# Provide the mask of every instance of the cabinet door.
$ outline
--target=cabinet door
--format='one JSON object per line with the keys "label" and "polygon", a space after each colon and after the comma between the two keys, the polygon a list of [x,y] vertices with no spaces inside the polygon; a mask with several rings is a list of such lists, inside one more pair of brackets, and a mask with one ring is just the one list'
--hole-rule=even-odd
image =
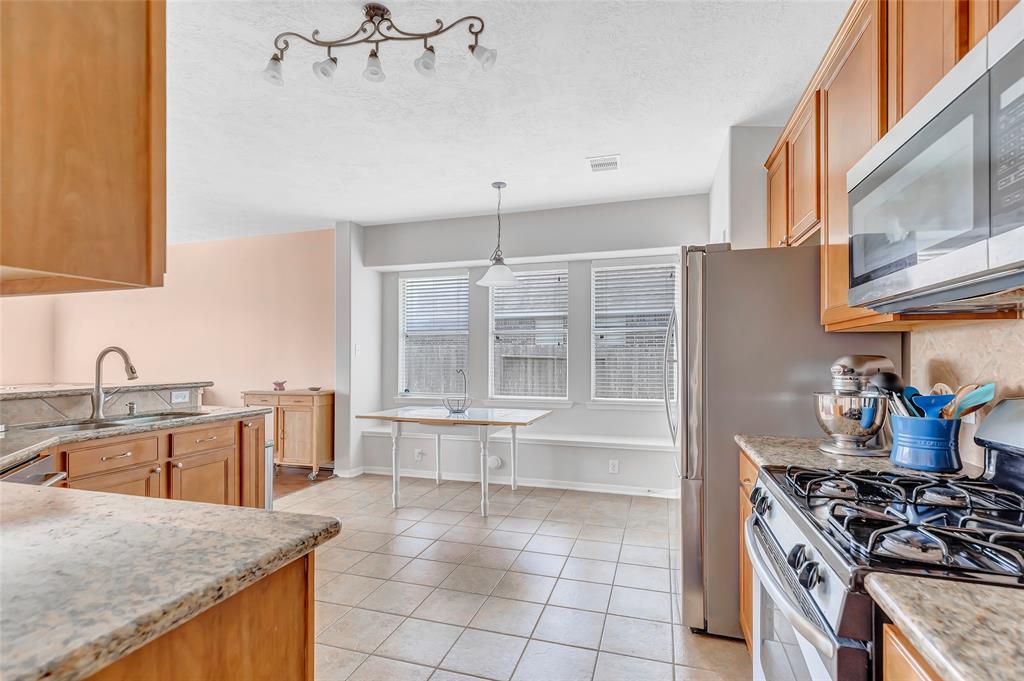
{"label": "cabinet door", "polygon": [[237,449],[233,446],[188,456],[171,462],[170,491],[170,498],[174,499],[228,505],[237,505],[238,485],[237,478],[238,464]]}
{"label": "cabinet door", "polygon": [[939,681],[939,677],[932,669],[920,654],[895,626],[890,624],[883,624],[882,667],[882,681]]}
{"label": "cabinet door", "polygon": [[243,421],[240,448],[241,505],[246,507],[263,508],[265,499],[265,489],[264,420],[262,415]]}
{"label": "cabinet door", "polygon": [[967,47],[961,35],[966,34],[966,29],[958,11],[961,0],[887,0],[888,126],[892,126],[910,110],[955,64]]}
{"label": "cabinet door", "polygon": [[778,154],[769,164],[767,171],[768,217],[768,247],[774,247],[786,246],[788,242],[789,212],[788,165],[788,145],[782,145]]}
{"label": "cabinet door", "polygon": [[283,406],[279,408],[279,435],[278,440],[280,452],[278,461],[285,463],[312,465],[315,456],[313,444],[313,407]]}
{"label": "cabinet door", "polygon": [[165,9],[163,1],[115,1],[49,0],[45,2],[0,2],[0,130],[5,145],[0,160],[0,290],[5,294],[46,293],[162,284],[165,267]]}
{"label": "cabinet door", "polygon": [[824,209],[822,233],[821,282],[821,320],[824,324],[873,315],[872,311],[862,308],[850,308],[847,303],[849,283],[848,248],[848,203],[846,177],[848,171],[881,136],[884,111],[881,105],[883,76],[880,63],[880,25],[877,1],[871,0],[860,5],[851,23],[851,29],[840,45],[831,70],[827,73],[821,89],[824,172]]}
{"label": "cabinet door", "polygon": [[741,485],[739,489],[740,549],[740,624],[748,649],[752,649],[753,585],[753,578],[752,567],[748,557],[745,545],[744,530],[745,523],[752,510],[748,496],[749,492]]}
{"label": "cabinet door", "polygon": [[163,496],[163,468],[158,465],[145,465],[96,475],[86,478],[74,480],[67,483],[68,488],[159,498]]}
{"label": "cabinet door", "polygon": [[969,25],[968,34],[969,42],[968,47],[972,47],[978,43],[998,21],[1005,17],[1007,13],[1017,5],[1020,0],[965,0],[968,7]]}
{"label": "cabinet door", "polygon": [[803,111],[799,113],[788,144],[789,150],[789,167],[790,221],[788,232],[788,241],[790,245],[797,243],[819,224],[820,216],[819,126],[819,105],[820,93],[816,91],[806,104]]}

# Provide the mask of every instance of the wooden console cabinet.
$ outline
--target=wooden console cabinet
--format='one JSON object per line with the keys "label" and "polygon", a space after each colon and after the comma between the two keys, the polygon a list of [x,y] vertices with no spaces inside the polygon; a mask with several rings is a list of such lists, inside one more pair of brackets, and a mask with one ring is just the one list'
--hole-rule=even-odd
{"label": "wooden console cabinet", "polygon": [[268,406],[274,408],[274,465],[311,467],[310,480],[315,479],[321,466],[334,461],[334,390],[312,391],[308,390],[262,391],[244,391],[242,395],[246,406]]}

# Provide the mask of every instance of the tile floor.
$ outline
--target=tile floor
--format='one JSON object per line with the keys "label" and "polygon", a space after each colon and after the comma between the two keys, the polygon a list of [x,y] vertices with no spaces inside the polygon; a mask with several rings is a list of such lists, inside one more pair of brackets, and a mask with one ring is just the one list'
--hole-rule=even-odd
{"label": "tile floor", "polygon": [[449,481],[437,487],[432,480],[408,479],[402,482],[402,509],[392,509],[390,477],[368,475],[353,479],[332,479],[275,500],[275,509],[336,516],[343,522],[342,534],[316,551],[316,681],[469,681],[482,678],[499,681],[735,681],[751,679],[750,659],[742,642],[696,635],[678,624],[678,612],[670,595],[668,505],[661,499],[534,488],[491,487],[491,516],[483,518],[478,514],[479,485]]}

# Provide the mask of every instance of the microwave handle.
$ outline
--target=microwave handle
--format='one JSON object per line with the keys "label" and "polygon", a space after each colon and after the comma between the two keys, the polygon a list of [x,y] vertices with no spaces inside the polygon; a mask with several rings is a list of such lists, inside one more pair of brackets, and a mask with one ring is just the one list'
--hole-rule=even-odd
{"label": "microwave handle", "polygon": [[753,569],[760,581],[760,586],[766,590],[781,613],[794,629],[798,633],[823,655],[831,659],[836,655],[836,646],[831,637],[801,612],[799,607],[794,603],[772,569],[762,547],[762,544],[755,531],[757,516],[752,513],[745,522],[744,535],[747,552]]}

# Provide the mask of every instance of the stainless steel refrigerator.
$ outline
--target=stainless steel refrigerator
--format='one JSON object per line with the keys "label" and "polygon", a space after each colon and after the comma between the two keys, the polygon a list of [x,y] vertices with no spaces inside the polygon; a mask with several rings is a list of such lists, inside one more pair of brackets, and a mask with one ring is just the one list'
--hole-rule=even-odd
{"label": "stainless steel refrigerator", "polygon": [[738,447],[734,441],[735,434],[764,434],[824,437],[814,418],[811,393],[830,389],[830,366],[836,358],[848,354],[875,354],[888,356],[898,368],[902,363],[900,333],[826,333],[821,325],[819,303],[819,246],[765,249],[733,250],[726,244],[682,248],[681,306],[666,340],[666,411],[676,450],[680,497],[672,502],[673,590],[677,621],[690,628],[724,636],[741,637],[739,615]]}

